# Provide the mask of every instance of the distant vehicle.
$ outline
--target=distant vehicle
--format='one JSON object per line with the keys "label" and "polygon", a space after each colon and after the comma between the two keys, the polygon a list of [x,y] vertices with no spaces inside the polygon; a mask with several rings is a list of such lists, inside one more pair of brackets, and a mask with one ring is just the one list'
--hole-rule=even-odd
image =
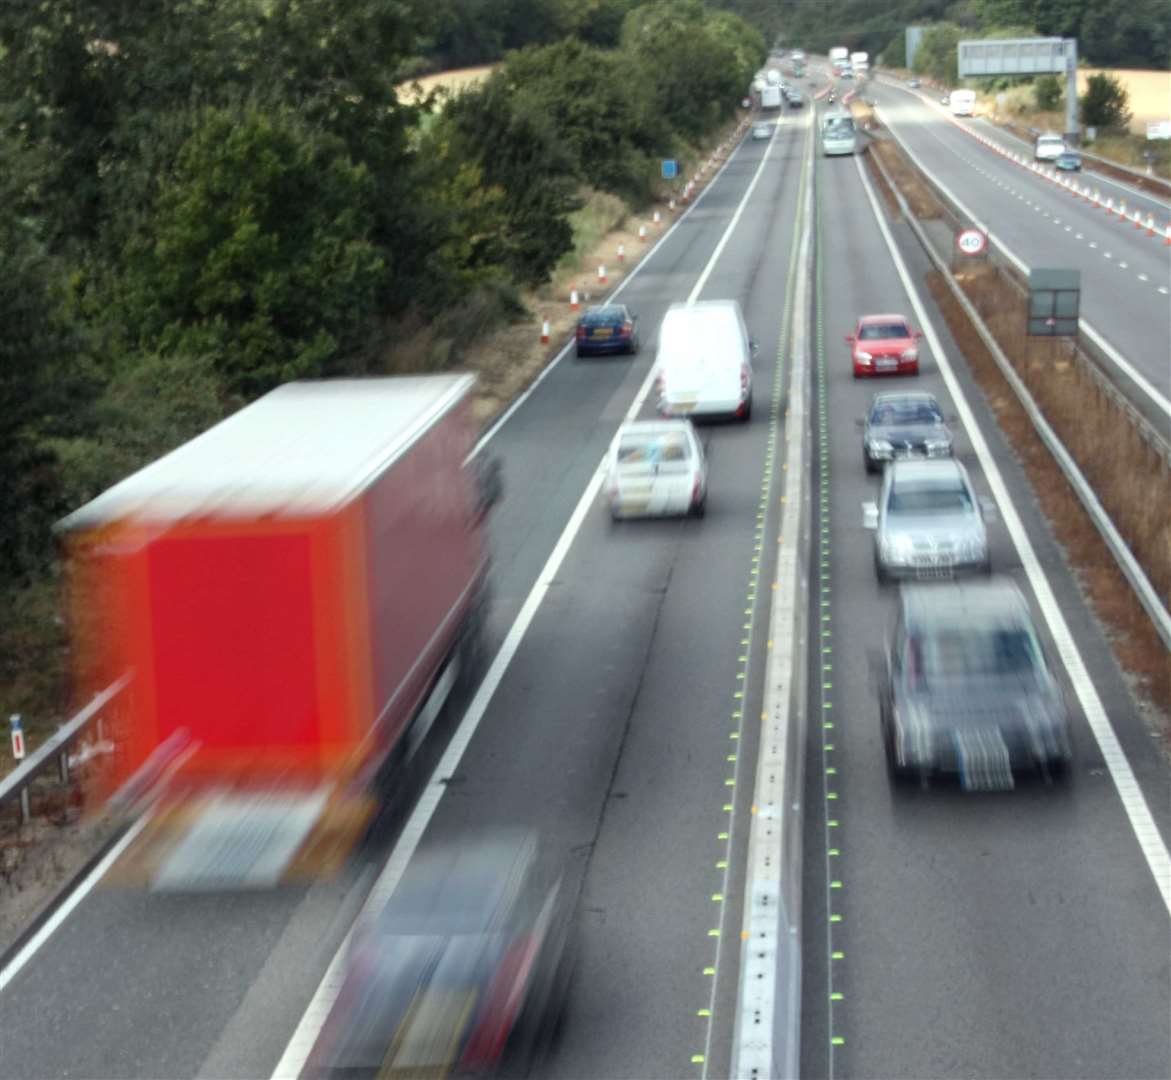
{"label": "distant vehicle", "polygon": [[704,450],[689,420],[630,421],[619,428],[610,457],[606,487],[612,519],[642,516],[703,516],[706,504],[707,476]]}
{"label": "distant vehicle", "polygon": [[869,56],[867,52],[863,51],[857,51],[850,54],[850,62],[853,69],[858,77],[865,77],[868,72],[869,66]]}
{"label": "distant vehicle", "polygon": [[921,84],[918,78],[913,77],[907,80],[907,86],[912,89],[919,89]]}
{"label": "distant vehicle", "polygon": [[980,504],[964,466],[954,459],[922,461],[897,459],[886,466],[879,500],[863,504],[863,525],[875,531],[874,556],[876,575],[881,584],[895,578],[931,579],[949,578],[966,571],[989,572],[990,560],[984,517],[993,515],[992,503]]}
{"label": "distant vehicle", "polygon": [[827,156],[854,154],[856,149],[856,131],[853,118],[850,113],[840,109],[832,109],[824,115],[821,125],[821,138],[823,154]]}
{"label": "distant vehicle", "polygon": [[804,97],[798,89],[794,88],[790,88],[786,94],[786,100],[790,108],[798,108],[804,106]]}
{"label": "distant vehicle", "polygon": [[1080,171],[1082,168],[1082,159],[1079,151],[1067,148],[1054,160],[1055,167],[1059,170],[1064,171]]}
{"label": "distant vehicle", "polygon": [[968,89],[958,89],[951,92],[947,102],[953,115],[958,116],[973,116],[976,100],[976,92]]}
{"label": "distant vehicle", "polygon": [[613,353],[637,353],[641,347],[637,316],[626,305],[616,304],[591,306],[585,311],[579,320],[576,329],[576,353],[577,357]]}
{"label": "distant vehicle", "polygon": [[879,712],[886,762],[894,782],[927,781],[937,773],[956,775],[965,790],[1013,788],[1017,771],[1036,770],[1048,778],[1061,778],[1073,759],[1068,706],[1064,694],[1049,665],[1024,596],[1010,580],[997,581],[905,586],[901,591],[895,624],[888,642],[880,679]]}
{"label": "distant vehicle", "polygon": [[922,337],[921,332],[913,331],[905,317],[897,314],[866,315],[860,318],[854,333],[846,336],[845,341],[851,345],[851,356],[854,378],[880,374],[919,374],[919,360],[917,343]]}
{"label": "distant vehicle", "polygon": [[849,57],[849,50],[845,47],[834,47],[829,50],[828,57],[831,63],[839,63],[847,61]]}
{"label": "distant vehicle", "polygon": [[782,92],[779,86],[775,85],[766,85],[760,92],[760,102],[761,108],[765,110],[780,109],[782,100]]}
{"label": "distant vehicle", "polygon": [[500,829],[448,847],[424,848],[409,862],[402,879],[381,911],[355,930],[337,998],[309,1059],[306,1077],[440,1076],[497,1073],[509,1062],[522,1074],[550,1037],[561,1007],[568,975],[569,908],[559,874],[543,859],[534,834]]}
{"label": "distant vehicle", "polygon": [[749,336],[739,304],[733,300],[713,300],[686,304],[673,304],[664,316],[659,335],[656,369],[658,412],[667,417],[725,417],[748,421],[752,408],[752,357],[755,347]]}
{"label": "distant vehicle", "polygon": [[857,421],[863,430],[862,439],[863,462],[868,473],[876,472],[888,462],[905,458],[941,458],[953,456],[953,437],[935,396],[925,392],[893,392],[877,394],[866,417]]}
{"label": "distant vehicle", "polygon": [[767,123],[755,123],[752,128],[752,140],[767,140],[771,139],[774,130],[772,125]]}
{"label": "distant vehicle", "polygon": [[941,105],[948,106],[950,103],[950,95],[944,94],[939,99]]}
{"label": "distant vehicle", "polygon": [[766,73],[766,80],[769,85],[775,86],[779,86],[781,81],[781,76],[779,71],[774,68],[769,68]]}
{"label": "distant vehicle", "polygon": [[803,62],[806,58],[805,51],[798,49],[791,50],[790,59],[796,63]]}
{"label": "distant vehicle", "polygon": [[93,693],[128,671],[140,680],[120,710],[119,754],[102,783],[130,810],[141,797],[155,798],[159,812],[120,858],[130,877],[156,890],[255,888],[337,872],[400,775],[394,767],[415,749],[457,679],[473,678],[483,656],[489,581],[486,515],[501,492],[497,470],[470,457],[475,437],[470,374],[300,381],[281,386],[119,483],[63,521],[72,595],[82,626],[118,627],[102,641],[85,643],[84,691]]}
{"label": "distant vehicle", "polygon": [[1056,161],[1067,148],[1062,135],[1050,133],[1043,133],[1036,138],[1034,149],[1034,161]]}
{"label": "distant vehicle", "polygon": [[841,65],[838,73],[840,78],[845,79],[853,79],[854,75],[854,72],[851,66],[847,64]]}

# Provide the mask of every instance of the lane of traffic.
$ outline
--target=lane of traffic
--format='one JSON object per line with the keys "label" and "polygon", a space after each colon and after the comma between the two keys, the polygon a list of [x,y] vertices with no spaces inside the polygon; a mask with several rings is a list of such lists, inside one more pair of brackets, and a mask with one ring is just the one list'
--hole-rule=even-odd
{"label": "lane of traffic", "polygon": [[[1168,1069],[1167,970],[1148,953],[1155,942],[1164,955],[1171,940],[1165,908],[1089,732],[1080,720],[1075,723],[1076,768],[1069,787],[1027,782],[1011,793],[965,797],[948,784],[908,795],[893,792],[888,782],[869,652],[880,646],[892,620],[895,592],[874,580],[872,536],[862,528],[860,503],[874,498],[876,480],[865,477],[852,418],[862,414],[876,387],[852,380],[839,334],[861,311],[907,311],[909,300],[895,275],[874,270],[891,264],[855,166],[826,160],[822,169],[823,230],[824,410],[821,468],[829,521],[821,564],[830,620],[814,624],[828,643],[810,709],[826,720],[809,749],[806,918],[808,951],[804,1073],[811,1075],[1160,1075]],[[1085,650],[1094,654],[1095,680],[1111,703],[1110,715],[1132,747],[1143,747],[1141,720],[1101,639],[1041,522],[1027,522]],[[992,566],[1024,585],[1019,561],[1002,526],[992,526]],[[1014,494],[1028,506],[1027,486],[989,421],[984,430]],[[914,383],[955,411],[933,356]],[[990,490],[963,431],[956,446],[981,493]],[[1154,808],[1166,806],[1166,770],[1158,764],[1149,777]],[[850,244],[831,243],[829,230],[845,227]],[[954,357],[955,345],[943,334],[944,349]],[[925,268],[912,258],[917,279]]]}
{"label": "lane of traffic", "polygon": [[[345,911],[353,911],[369,880],[360,870],[333,883],[248,896],[160,897],[104,889],[88,897],[0,999],[2,1022],[30,1036],[4,1057],[0,1071],[11,1076],[74,1074],[122,1076],[189,1076],[213,1063],[216,1075],[256,1075],[271,1068],[346,927]],[[633,362],[560,364],[494,441],[492,450],[504,459],[509,493],[493,528],[497,592],[496,627],[512,616],[553,544],[558,529],[617,425],[620,405],[645,374],[648,355]],[[763,149],[741,151],[679,229],[670,236],[627,291],[652,305],[643,315],[654,323],[657,310],[693,282],[713,249]],[[61,1016],[70,1017],[71,1039],[62,1041],[51,1034]],[[158,933],[139,932],[155,924]]]}

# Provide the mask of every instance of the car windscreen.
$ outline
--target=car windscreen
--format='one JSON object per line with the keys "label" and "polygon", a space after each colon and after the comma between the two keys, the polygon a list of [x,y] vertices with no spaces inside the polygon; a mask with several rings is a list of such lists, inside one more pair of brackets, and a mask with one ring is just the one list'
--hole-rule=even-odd
{"label": "car windscreen", "polygon": [[621,436],[617,452],[617,459],[620,467],[647,465],[658,465],[668,463],[684,463],[691,459],[691,448],[688,440],[682,432],[662,432],[658,433],[634,433]]}
{"label": "car windscreen", "polygon": [[590,310],[585,313],[582,319],[583,324],[588,326],[605,325],[621,325],[625,320],[625,310],[617,306],[609,306]]}
{"label": "car windscreen", "polygon": [[1042,667],[1040,648],[1030,629],[1021,625],[952,626],[931,627],[910,634],[907,639],[905,657],[907,671],[913,683],[929,685],[933,682],[1006,677],[1037,676]]}
{"label": "car windscreen", "polygon": [[859,340],[870,340],[905,339],[911,336],[907,324],[900,322],[890,322],[886,323],[875,323],[862,325],[859,334]]}
{"label": "car windscreen", "polygon": [[934,425],[943,423],[943,418],[938,406],[931,402],[923,401],[884,401],[873,406],[869,419],[870,424],[878,426],[911,425]]}
{"label": "car windscreen", "polygon": [[911,514],[968,511],[972,510],[972,501],[966,488],[960,482],[915,482],[893,485],[887,504],[888,514]]}

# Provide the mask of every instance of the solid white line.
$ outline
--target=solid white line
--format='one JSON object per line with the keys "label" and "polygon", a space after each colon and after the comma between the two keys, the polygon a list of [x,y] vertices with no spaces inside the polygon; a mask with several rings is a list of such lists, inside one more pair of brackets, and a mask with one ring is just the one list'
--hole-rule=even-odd
{"label": "solid white line", "polygon": [[65,921],[92,890],[117,859],[147,824],[148,815],[144,814],[127,831],[124,835],[65,899],[39,929],[20,950],[0,973],[0,993],[4,990],[39,949]]}
{"label": "solid white line", "polygon": [[[959,211],[973,223],[982,227],[989,239],[1018,269],[1027,279],[1030,267],[1021,259],[937,177],[924,164],[910,149],[888,121],[883,123],[907,155],[923,173],[953,204]],[[1171,400],[1166,397],[1140,372],[1127,360],[1085,319],[1079,319],[1079,326],[1086,336],[1162,411],[1171,418]],[[1090,241],[1089,245],[1091,249],[1099,247],[1096,242]],[[875,111],[882,120],[881,110],[876,107]]]}
{"label": "solid white line", "polygon": [[[427,785],[416,804],[388,860],[374,884],[355,921],[356,926],[381,909],[398,884],[446,790],[446,780],[455,773],[473,737],[588,514],[592,510],[604,479],[608,453],[599,463],[484,678]],[[345,959],[353,929],[340,945],[273,1073],[274,1080],[290,1080],[299,1076],[340,991],[345,971]],[[693,302],[725,245],[770,158],[765,153],[735,213],[687,301]],[[653,387],[656,368],[653,363],[623,420],[635,419]],[[729,159],[739,153],[739,146]]]}
{"label": "solid white line", "polygon": [[870,182],[859,162],[858,168],[874,214],[907,295],[926,334],[938,366],[1000,512],[1078,700],[1103,757],[1133,831],[1167,909],[1171,913],[1171,855],[1161,837],[1142,790],[1138,784],[1060,608],[1003,479],[918,292],[887,225]]}

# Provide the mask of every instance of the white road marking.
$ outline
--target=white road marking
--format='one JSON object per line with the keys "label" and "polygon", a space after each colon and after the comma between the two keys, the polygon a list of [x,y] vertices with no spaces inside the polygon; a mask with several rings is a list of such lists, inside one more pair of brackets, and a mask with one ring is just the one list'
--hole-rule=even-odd
{"label": "white road marking", "polygon": [[1171,857],[1099,696],[1004,481],[933,325],[881,212],[875,192],[860,162],[856,162],[873,211],[905,291],[921,324],[957,412],[960,417],[1020,560],[1087,722],[1095,738],[1131,826],[1165,906],[1171,913]]}
{"label": "white road marking", "polygon": [[[383,907],[400,881],[446,790],[446,779],[454,774],[556,576],[588,513],[593,510],[604,479],[607,456],[600,461],[543,568],[519,612],[435,770],[415,806],[387,862],[371,890],[355,922],[360,923]],[[352,929],[335,954],[273,1073],[274,1080],[290,1080],[299,1076],[341,989]],[[765,153],[719,243],[686,300],[694,302],[711,273],[770,159]],[[636,418],[653,386],[656,367],[653,363],[623,421]],[[739,154],[739,146],[729,159]]]}
{"label": "white road marking", "polygon": [[89,893],[146,825],[150,815],[143,814],[68,896],[0,973],[0,993],[11,982],[39,949],[66,920]]}

